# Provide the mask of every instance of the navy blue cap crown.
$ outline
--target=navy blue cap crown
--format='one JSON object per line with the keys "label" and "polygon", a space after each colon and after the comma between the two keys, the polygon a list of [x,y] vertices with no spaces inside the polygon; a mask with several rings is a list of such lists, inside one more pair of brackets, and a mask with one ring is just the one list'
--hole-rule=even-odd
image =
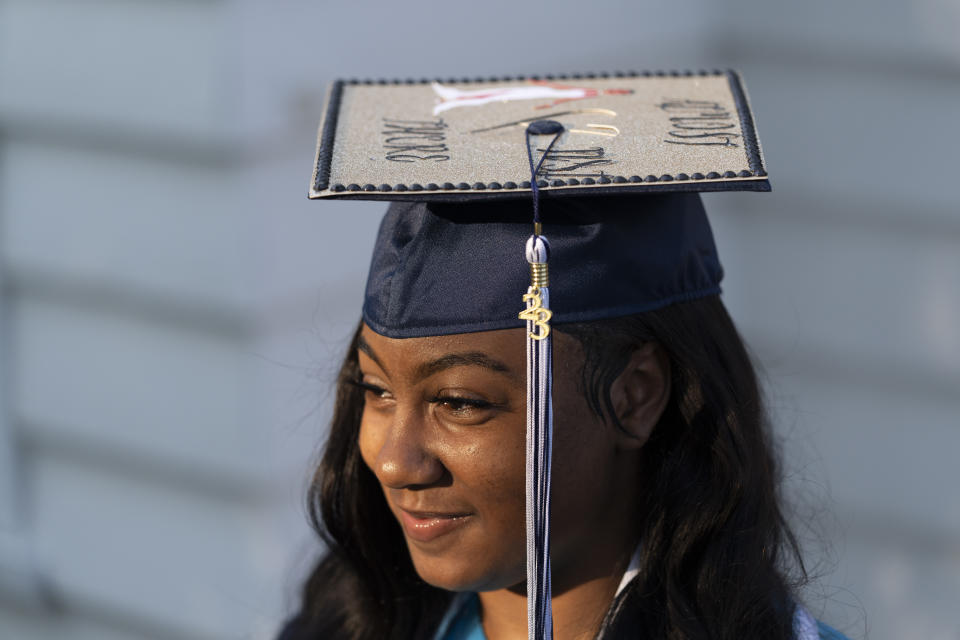
{"label": "navy blue cap crown", "polygon": [[[529,202],[454,203],[394,202],[389,208],[378,233],[366,289],[362,319],[378,334],[394,338],[421,337],[523,327],[517,315],[521,296],[530,284],[529,266],[524,257],[524,247],[532,232]],[[550,199],[543,204],[543,232],[551,243],[550,286],[554,324],[590,321],[625,316],[661,308],[674,303],[719,294],[722,273],[712,233],[698,193],[673,193],[661,195]]]}

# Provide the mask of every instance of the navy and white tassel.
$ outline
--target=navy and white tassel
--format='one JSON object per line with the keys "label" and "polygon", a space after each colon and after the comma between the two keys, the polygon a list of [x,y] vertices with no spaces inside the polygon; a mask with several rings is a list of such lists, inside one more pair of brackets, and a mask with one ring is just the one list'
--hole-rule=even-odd
{"label": "navy and white tassel", "polygon": [[[526,523],[528,634],[529,640],[553,640],[550,552],[551,467],[553,424],[552,399],[552,342],[548,263],[549,259],[549,243],[542,233],[539,209],[538,174],[545,159],[563,131],[563,126],[557,121],[542,120],[530,123],[526,129],[526,145],[530,168],[534,216],[534,233],[526,243],[525,256],[530,265],[531,283],[523,299],[526,307],[518,316],[526,322],[527,397],[526,454]],[[535,167],[531,145],[531,135],[553,135]]]}
{"label": "navy and white tassel", "polygon": [[544,236],[535,234],[526,243],[526,256],[531,268],[531,284],[524,298],[527,307],[519,316],[527,321],[527,375],[526,496],[528,633],[529,640],[551,640],[553,635],[552,623],[550,553],[550,511],[551,469],[553,418],[552,409],[552,340],[549,322],[551,316],[549,296],[548,263],[549,245]]}

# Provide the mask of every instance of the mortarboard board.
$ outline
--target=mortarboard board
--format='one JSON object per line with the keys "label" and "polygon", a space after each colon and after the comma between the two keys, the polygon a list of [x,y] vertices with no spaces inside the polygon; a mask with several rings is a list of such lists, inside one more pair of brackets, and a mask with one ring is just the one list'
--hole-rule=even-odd
{"label": "mortarboard board", "polygon": [[750,109],[740,78],[735,72],[613,74],[423,81],[337,81],[331,86],[319,134],[317,160],[310,192],[310,198],[338,197],[388,200],[453,201],[514,198],[530,191],[530,171],[517,139],[530,122],[550,119],[564,124],[563,137],[545,158],[538,177],[543,195],[587,195],[665,191],[770,190]]}
{"label": "mortarboard board", "polygon": [[362,319],[374,331],[390,338],[422,337],[527,326],[527,516],[528,626],[530,639],[552,638],[550,606],[549,511],[552,422],[551,325],[624,316],[719,293],[722,272],[710,228],[697,192],[732,190],[766,191],[770,188],[745,90],[737,73],[716,71],[397,81],[336,81],[328,91],[309,196],[313,198],[372,199],[393,201],[379,230],[367,284]]}

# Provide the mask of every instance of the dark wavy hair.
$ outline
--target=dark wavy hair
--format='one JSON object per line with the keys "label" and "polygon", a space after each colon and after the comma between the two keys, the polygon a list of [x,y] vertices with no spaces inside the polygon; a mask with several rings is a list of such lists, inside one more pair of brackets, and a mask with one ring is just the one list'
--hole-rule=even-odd
{"label": "dark wavy hair", "polygon": [[[779,469],[754,368],[742,341],[719,298],[714,296],[628,317],[555,327],[579,340],[584,352],[582,390],[596,413],[611,420],[609,388],[636,347],[652,341],[660,344],[670,359],[671,396],[664,413],[641,452],[640,503],[633,506],[641,517],[641,571],[624,598],[608,613],[601,636],[677,640],[793,639],[794,590],[805,577],[797,542],[786,523],[779,493]],[[415,572],[399,527],[388,508],[376,478],[361,460],[357,441],[364,393],[352,383],[359,375],[355,336],[339,374],[331,431],[308,494],[310,521],[329,549],[305,582],[300,609],[285,629],[282,639],[341,638],[354,640],[431,639],[453,595],[423,582]]]}

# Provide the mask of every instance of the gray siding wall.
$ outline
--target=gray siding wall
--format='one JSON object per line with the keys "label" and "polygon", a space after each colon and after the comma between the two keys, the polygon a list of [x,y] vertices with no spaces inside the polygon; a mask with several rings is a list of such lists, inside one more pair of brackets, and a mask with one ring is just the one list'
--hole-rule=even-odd
{"label": "gray siding wall", "polygon": [[960,129],[956,122],[960,97],[960,7],[956,3],[822,0],[784,5],[738,0],[730,3],[728,30],[716,44],[718,55],[745,71],[775,189],[768,198],[710,197],[728,275],[726,297],[766,371],[776,423],[785,442],[793,499],[801,505],[798,527],[808,542],[810,560],[823,575],[808,597],[812,608],[856,638],[957,638],[960,634],[960,470],[955,457],[960,448],[960,207],[955,186]]}

